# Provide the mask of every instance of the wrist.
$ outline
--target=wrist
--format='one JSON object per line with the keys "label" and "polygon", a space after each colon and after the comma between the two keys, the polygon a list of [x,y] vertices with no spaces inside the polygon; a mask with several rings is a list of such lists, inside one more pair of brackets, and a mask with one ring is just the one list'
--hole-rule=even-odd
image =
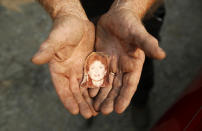
{"label": "wrist", "polygon": [[38,1],[46,10],[50,15],[51,16],[53,20],[57,17],[60,17],[64,15],[74,15],[83,19],[87,19],[87,17],[84,10],[83,9],[81,5],[80,0],[38,0]]}
{"label": "wrist", "polygon": [[58,2],[55,8],[54,16],[53,19],[55,19],[59,17],[70,15],[73,15],[79,18],[84,20],[88,20],[87,16],[84,10],[81,5],[80,1],[78,0],[71,0],[67,1],[62,1]]}
{"label": "wrist", "polygon": [[155,1],[159,1],[157,0],[115,0],[111,8],[112,10],[116,9],[115,10],[119,9],[117,10],[126,9],[132,11],[134,14],[138,19],[142,19],[146,13],[147,11]]}

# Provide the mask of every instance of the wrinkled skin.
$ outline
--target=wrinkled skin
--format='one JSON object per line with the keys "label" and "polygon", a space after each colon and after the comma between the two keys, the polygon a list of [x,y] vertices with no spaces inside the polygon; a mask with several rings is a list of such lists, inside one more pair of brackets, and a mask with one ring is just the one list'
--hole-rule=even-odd
{"label": "wrinkled skin", "polygon": [[42,64],[49,63],[49,67],[52,78],[53,83],[57,93],[65,107],[73,114],[78,114],[79,112],[85,118],[89,118],[97,114],[94,109],[92,105],[92,101],[88,94],[87,89],[79,87],[83,74],[83,68],[86,57],[93,51],[95,31],[94,26],[90,21],[82,19],[76,16],[72,15],[66,15],[55,19],[53,27],[46,41],[42,43],[39,51],[35,55],[32,59],[32,62],[36,64]]}
{"label": "wrinkled skin", "polygon": [[104,114],[109,114],[114,110],[118,113],[122,113],[126,109],[130,102],[137,88],[142,70],[145,58],[145,54],[150,57],[157,59],[162,59],[165,57],[165,53],[158,45],[158,41],[152,36],[148,33],[141,22],[141,19],[136,16],[132,10],[124,8],[115,8],[117,9],[112,9],[101,17],[98,23],[96,31],[96,51],[108,53],[107,54],[114,58],[111,61],[110,71],[116,73],[113,79],[112,85],[107,88],[101,88],[98,94],[98,90],[91,91],[90,95],[93,97],[96,96],[96,101],[95,99],[94,106],[95,110],[100,111]]}

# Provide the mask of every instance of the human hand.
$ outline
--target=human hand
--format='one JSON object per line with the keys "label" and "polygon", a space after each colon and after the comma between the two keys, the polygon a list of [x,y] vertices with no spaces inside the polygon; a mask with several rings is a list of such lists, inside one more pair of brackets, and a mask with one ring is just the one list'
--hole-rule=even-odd
{"label": "human hand", "polygon": [[141,18],[134,13],[132,9],[125,6],[115,7],[117,6],[113,6],[107,13],[102,16],[98,22],[96,32],[96,51],[103,52],[113,57],[110,68],[111,72],[117,73],[116,74],[112,83],[114,85],[107,88],[101,88],[99,92],[94,90],[90,92],[90,96],[96,96],[94,107],[98,112],[99,110],[104,114],[109,114],[114,110],[118,113],[122,113],[126,109],[130,102],[137,88],[141,74],[145,58],[145,54],[150,57],[157,59],[161,59],[165,58],[166,54],[158,45],[158,41],[152,36],[147,32],[141,21]]}
{"label": "human hand", "polygon": [[49,67],[52,78],[53,83],[57,93],[64,106],[68,109],[70,113],[74,114],[78,114],[80,112],[81,115],[86,118],[90,118],[93,114],[94,116],[97,114],[93,108],[91,99],[88,94],[87,89],[83,88],[81,89],[79,86],[82,79],[83,73],[83,67],[86,57],[93,51],[94,43],[94,26],[91,22],[86,19],[83,19],[75,15],[69,14],[71,15],[64,15],[60,16],[54,20],[54,24],[52,29],[47,39],[42,44],[39,51],[32,57],[32,62],[36,64],[42,64],[49,63]]}

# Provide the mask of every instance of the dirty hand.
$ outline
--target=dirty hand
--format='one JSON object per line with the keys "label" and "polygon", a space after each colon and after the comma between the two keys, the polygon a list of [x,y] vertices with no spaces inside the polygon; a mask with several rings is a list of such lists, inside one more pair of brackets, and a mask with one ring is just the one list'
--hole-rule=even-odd
{"label": "dirty hand", "polygon": [[85,118],[89,118],[93,115],[97,115],[92,105],[92,101],[88,94],[87,89],[83,88],[81,89],[79,86],[82,79],[83,73],[83,67],[86,57],[93,51],[94,43],[94,33],[95,31],[94,26],[89,20],[80,18],[78,16],[70,14],[71,15],[63,15],[55,19],[54,22],[53,27],[47,39],[42,44],[38,52],[32,57],[32,62],[36,64],[42,64],[49,63],[49,67],[52,78],[53,83],[57,93],[65,107],[73,114],[78,114],[79,112]]}
{"label": "dirty hand", "polygon": [[100,111],[104,114],[109,114],[114,110],[118,113],[122,113],[126,109],[130,102],[137,88],[142,70],[145,58],[145,54],[150,57],[157,59],[163,59],[166,55],[164,51],[158,46],[158,41],[152,36],[148,33],[142,23],[140,18],[129,8],[125,8],[124,6],[119,7],[117,6],[113,6],[107,13],[102,16],[98,22],[96,32],[96,51],[104,52],[114,58],[111,61],[110,71],[115,73],[113,80],[112,85],[107,88],[101,88],[99,92],[95,91],[90,93],[91,96],[96,97],[94,104],[95,110]]}

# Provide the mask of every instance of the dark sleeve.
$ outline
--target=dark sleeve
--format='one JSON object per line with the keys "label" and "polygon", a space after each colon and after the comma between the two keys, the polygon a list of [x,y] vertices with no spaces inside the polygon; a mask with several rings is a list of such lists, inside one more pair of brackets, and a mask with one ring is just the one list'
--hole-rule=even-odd
{"label": "dark sleeve", "polygon": [[149,19],[143,20],[144,25],[148,32],[152,35],[159,40],[160,40],[160,38],[159,34],[164,21],[164,19],[165,13],[166,13],[164,4],[162,5],[154,12],[153,16]]}
{"label": "dark sleeve", "polygon": [[94,17],[99,16],[107,12],[112,4],[114,0],[81,0],[82,5],[84,9],[85,10],[88,17],[90,18]]}

